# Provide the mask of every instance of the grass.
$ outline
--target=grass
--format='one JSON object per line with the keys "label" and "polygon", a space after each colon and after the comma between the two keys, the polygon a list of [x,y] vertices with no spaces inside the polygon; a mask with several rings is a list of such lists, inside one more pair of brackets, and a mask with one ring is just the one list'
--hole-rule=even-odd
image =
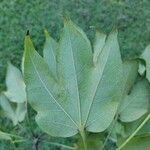
{"label": "grass", "polygon": [[77,24],[82,27],[89,37],[93,40],[93,35],[94,29],[99,29],[107,33],[112,30],[113,27],[117,27],[119,31],[119,40],[121,51],[123,58],[135,57],[140,54],[143,49],[150,43],[150,0],[132,0],[134,1],[128,0],[62,0],[64,1],[58,0],[36,0],[32,1],[28,0],[2,0],[0,3],[0,12],[1,16],[0,23],[0,84],[0,90],[4,89],[4,80],[7,63],[7,61],[11,61],[15,65],[19,66],[20,64],[23,51],[23,44],[24,36],[27,30],[30,30],[30,32],[36,45],[36,47],[39,51],[42,49],[44,40],[43,29],[46,28],[48,29],[52,36],[58,39],[58,35],[63,25],[63,16],[69,16]]}
{"label": "grass", "polygon": [[7,61],[11,61],[15,65],[19,67],[20,65],[21,59],[23,52],[23,42],[26,31],[29,30],[38,51],[41,53],[43,47],[44,37],[43,31],[46,27],[51,34],[54,38],[59,39],[59,33],[61,31],[63,24],[63,16],[68,16],[86,32],[89,38],[93,41],[94,33],[96,29],[109,33],[114,27],[119,29],[119,33],[118,37],[122,56],[125,59],[137,57],[144,49],[150,42],[150,0],[41,0],[33,0],[35,1],[27,0],[1,0],[0,5],[0,16],[1,14],[0,23],[0,91],[5,90],[4,82],[7,64]]}

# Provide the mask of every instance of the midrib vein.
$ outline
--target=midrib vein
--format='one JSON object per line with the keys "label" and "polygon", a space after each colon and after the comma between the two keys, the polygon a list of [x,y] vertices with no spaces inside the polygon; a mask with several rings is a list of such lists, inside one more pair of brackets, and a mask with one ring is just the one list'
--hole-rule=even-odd
{"label": "midrib vein", "polygon": [[72,48],[72,43],[70,37],[70,32],[67,34],[69,34],[68,37],[69,35],[69,40],[71,51],[71,56],[73,61],[73,65],[75,73],[75,79],[76,85],[77,95],[77,100],[78,98],[77,102],[78,108],[79,113],[78,111],[79,115],[79,122],[80,120],[79,124],[80,122],[79,126],[80,124],[79,129],[82,125],[81,118],[81,107],[79,95],[79,92],[77,78],[77,74],[74,60],[74,56]]}
{"label": "midrib vein", "polygon": [[59,104],[55,98],[49,90],[48,88],[42,79],[34,63],[34,62],[31,57],[29,53],[29,55],[30,59],[37,74],[39,79],[44,87],[45,89],[52,98],[54,101],[59,107],[67,116],[73,123],[77,128],[78,130],[78,125],[76,123],[71,117],[65,110],[61,105],[62,104]]}

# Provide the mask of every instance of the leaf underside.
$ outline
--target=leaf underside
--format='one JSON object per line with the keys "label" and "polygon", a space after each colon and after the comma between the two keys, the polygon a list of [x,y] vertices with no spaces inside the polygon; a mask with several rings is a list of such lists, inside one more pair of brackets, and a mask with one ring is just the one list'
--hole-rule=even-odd
{"label": "leaf underside", "polygon": [[[50,55],[53,51],[56,56],[51,58],[53,56],[43,58],[36,52],[29,36],[26,36],[25,41],[24,70],[24,76],[27,89],[27,97],[30,104],[37,112],[36,120],[38,124],[44,131],[53,136],[67,137],[72,136],[85,129],[86,131],[95,132],[100,132],[105,130],[111,123],[116,113],[122,90],[120,87],[122,82],[122,63],[117,38],[117,31],[111,32],[105,40],[104,34],[97,34],[94,47],[95,47],[93,55],[90,42],[83,31],[69,20],[66,20],[64,26],[62,36],[58,44],[47,36],[47,47],[44,51],[45,54]],[[59,45],[58,49],[53,45]],[[53,60],[56,62],[49,63]],[[55,64],[56,67],[50,66]],[[52,52],[45,52],[50,51]]]}
{"label": "leaf underside", "polygon": [[[145,49],[140,58],[144,60],[146,64],[146,69],[144,69],[144,66],[142,66],[142,69],[147,70],[146,71],[146,77],[150,83],[150,60],[149,62],[150,54],[150,45],[148,45]],[[141,66],[140,69],[141,71]]]}
{"label": "leaf underside", "polygon": [[145,79],[141,79],[138,81],[136,81],[138,74],[138,61],[134,60],[135,61],[127,61],[123,63],[124,73],[125,77],[124,78],[123,85],[124,85],[122,101],[121,100],[119,111],[119,117],[122,122],[130,122],[134,121],[138,119],[146,113],[148,112],[150,96],[149,91],[150,91],[150,87],[148,81]]}
{"label": "leaf underside", "polygon": [[0,105],[5,116],[12,120],[13,124],[16,125],[17,125],[18,122],[22,122],[24,120],[27,109],[26,106],[26,98],[25,83],[24,83],[22,75],[19,69],[14,66],[10,63],[9,62],[8,66],[6,78],[6,81],[7,91],[3,92],[0,96]]}

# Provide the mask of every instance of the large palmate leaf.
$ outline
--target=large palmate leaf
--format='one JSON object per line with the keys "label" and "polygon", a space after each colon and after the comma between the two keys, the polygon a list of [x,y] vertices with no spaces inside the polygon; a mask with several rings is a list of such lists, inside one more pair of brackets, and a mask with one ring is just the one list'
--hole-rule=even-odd
{"label": "large palmate leaf", "polygon": [[12,120],[13,124],[15,125],[19,122],[23,121],[25,117],[26,111],[26,97],[25,86],[21,72],[16,67],[9,63],[7,71],[6,82],[7,87],[7,91],[2,93],[0,96],[0,105],[2,109],[5,116]]}
{"label": "large palmate leaf", "polygon": [[[44,58],[41,57],[35,50],[29,36],[26,36],[25,41],[24,70],[24,74],[28,99],[31,105],[37,112],[36,120],[38,124],[44,131],[53,136],[69,137],[81,132],[82,135],[83,130],[94,132],[100,132],[105,130],[110,124],[116,112],[122,90],[121,86],[122,76],[122,63],[117,38],[117,31],[111,32],[105,40],[105,35],[98,33],[97,34],[94,47],[94,53],[93,55],[90,43],[83,31],[69,20],[70,21],[65,21],[63,32],[59,45],[58,52],[55,52],[57,43],[53,41],[53,39],[47,37],[47,47],[44,51]],[[57,78],[53,77],[57,72]],[[52,52],[56,56],[52,56]],[[52,66],[56,64],[56,67]]]}
{"label": "large palmate leaf", "polygon": [[121,121],[126,122],[130,122],[136,120],[142,116],[148,111],[149,105],[150,96],[149,91],[150,91],[150,87],[147,80],[145,79],[138,81],[134,86],[134,83],[138,73],[138,63],[135,61],[124,62],[124,73],[126,76],[124,79],[124,90],[123,99],[121,103],[121,105],[119,109],[119,116]]}

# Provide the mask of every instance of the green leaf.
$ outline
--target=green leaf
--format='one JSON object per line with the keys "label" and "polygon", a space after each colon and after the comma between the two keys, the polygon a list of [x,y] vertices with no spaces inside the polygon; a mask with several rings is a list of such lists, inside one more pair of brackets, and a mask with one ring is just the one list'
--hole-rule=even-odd
{"label": "green leaf", "polygon": [[25,117],[26,111],[27,111],[26,104],[27,101],[26,98],[25,83],[24,83],[22,75],[20,71],[14,66],[10,63],[9,62],[8,66],[6,78],[6,81],[7,91],[2,94],[1,93],[0,100],[0,104],[5,115],[7,117],[12,120],[13,124],[15,125],[19,122],[23,121]]}
{"label": "green leaf", "polygon": [[117,142],[119,137],[125,137],[126,135],[124,128],[124,127],[121,123],[117,121],[114,126],[113,123],[107,130],[111,132],[109,139],[111,139],[111,141],[116,142]]}
{"label": "green leaf", "polygon": [[89,79],[84,82],[88,85],[84,86],[85,90],[87,87],[87,91],[84,94],[83,100],[82,104],[83,106],[82,110],[86,110],[85,114],[88,115],[86,123],[86,128],[88,131],[95,132],[100,132],[104,130],[109,126],[113,119],[117,110],[118,105],[121,97],[121,90],[122,88],[120,86],[122,82],[122,64],[117,37],[117,31],[112,31],[109,35],[103,48],[103,50],[100,49],[101,52],[98,58],[97,65],[91,68]]}
{"label": "green leaf", "polygon": [[[132,134],[138,127],[139,125],[140,127],[140,125],[147,116],[147,114],[145,114],[145,115],[136,120],[132,122],[128,122],[123,124],[124,126],[125,135],[127,135],[123,138],[126,138]],[[140,128],[140,131],[144,128],[143,126],[141,130]],[[137,136],[139,132],[135,135]]]}
{"label": "green leaf", "polygon": [[122,102],[126,96],[130,91],[137,77],[138,73],[138,62],[134,60],[130,60],[132,61],[127,61],[123,62],[123,76],[120,88],[121,90],[121,96],[120,96],[121,98],[119,106],[115,117],[113,121],[107,130],[108,132],[108,134],[104,143],[104,146],[106,146],[108,142],[109,139],[114,142],[118,140],[118,135],[123,137],[125,136],[124,129],[123,125],[119,122],[118,121],[120,114],[120,108],[122,104]]}
{"label": "green leaf", "polygon": [[45,34],[46,40],[44,47],[43,54],[44,58],[48,65],[50,69],[55,77],[57,76],[56,68],[57,64],[56,58],[56,54],[58,47],[58,45],[53,38],[49,36],[49,34],[47,30],[45,30]]}
{"label": "green leaf", "polygon": [[[68,19],[65,23],[62,36],[59,45],[57,72],[58,79],[53,78],[53,75],[49,68],[49,66],[40,55],[36,52],[29,36],[26,36],[25,41],[24,72],[25,82],[27,86],[27,91],[28,99],[31,105],[37,112],[36,121],[42,130],[53,136],[69,137],[85,130],[93,132],[100,132],[105,130],[110,124],[116,112],[118,104],[120,99],[121,91],[120,87],[122,79],[122,63],[117,38],[117,31],[113,31],[108,37],[102,50],[100,45],[93,46],[99,48],[100,53],[96,49],[94,54],[97,58],[97,63],[94,65],[92,52],[90,42],[83,31],[69,20]],[[95,44],[99,44],[97,41]]]}
{"label": "green leaf", "polygon": [[0,105],[3,110],[5,116],[6,116],[13,121],[14,124],[16,124],[16,118],[14,117],[15,115],[14,114],[14,110],[6,96],[3,94],[1,94],[0,97]]}
{"label": "green leaf", "polygon": [[137,134],[149,120],[150,118],[150,114],[148,114],[140,124],[135,130],[126,140],[122,142],[121,140],[116,144],[120,146],[116,149],[119,150],[120,150],[124,148],[124,146],[125,148],[127,144],[132,142],[135,138],[138,138],[136,136]]}
{"label": "green leaf", "polygon": [[96,36],[94,46],[94,53],[93,58],[93,62],[96,66],[97,61],[99,56],[102,51],[105,44],[106,36],[106,34],[102,33],[101,33],[97,31],[96,34]]}
{"label": "green leaf", "polygon": [[2,109],[5,116],[12,120],[13,124],[16,125],[17,125],[18,122],[22,122],[24,120],[27,109],[26,111],[26,105],[25,101],[24,103],[18,103],[10,102],[7,97],[3,94],[1,94],[0,97],[0,105]]}
{"label": "green leaf", "polygon": [[[76,134],[78,132],[77,129],[76,124],[72,119],[68,113],[63,107],[62,105],[66,102],[64,93],[56,94],[62,91],[61,85],[59,86],[57,82],[53,79],[50,70],[49,72],[49,67],[38,53],[35,51],[32,43],[29,36],[28,35],[25,39],[25,47],[24,74],[27,87],[26,89],[27,91],[27,98],[34,109],[38,111],[38,113],[36,117],[36,120],[39,126],[46,132],[54,136],[63,136],[65,137]],[[61,95],[61,100],[60,98]]]}
{"label": "green leaf", "polygon": [[148,83],[147,80],[143,79],[144,80],[138,81],[135,85],[134,82],[136,81],[138,73],[138,62],[135,60],[131,61],[127,61],[123,63],[124,69],[124,75],[125,75],[123,83],[123,94],[122,101],[120,105],[119,112],[119,117],[121,121],[126,122],[130,122],[136,120],[145,114],[148,110],[150,97],[149,94],[150,88]]}
{"label": "green leaf", "polygon": [[125,97],[121,105],[120,110],[120,120],[124,122],[130,122],[136,120],[142,116],[146,113],[147,113],[149,106],[150,94],[149,96],[150,89],[149,85],[147,81],[148,80],[143,80],[136,83],[136,84],[133,88],[130,94]]}
{"label": "green leaf", "polygon": [[[134,60],[130,61],[125,61],[123,64],[124,77],[123,80],[123,89],[122,100],[120,103],[120,105],[118,111],[118,116],[121,121],[126,122],[125,124],[120,124],[116,119],[116,122],[111,130],[111,140],[118,142],[118,140],[120,140],[130,135],[137,127],[140,122],[139,121],[143,118],[142,116],[148,111],[149,103],[149,85],[147,81],[148,80],[143,79],[135,84],[134,84],[137,78],[138,72],[138,62],[137,60]],[[139,119],[138,123],[137,120],[137,119]],[[135,121],[136,119],[136,123]]]}
{"label": "green leaf", "polygon": [[137,136],[143,137],[150,136],[150,120],[146,123],[145,124],[142,128],[136,135]]}
{"label": "green leaf", "polygon": [[24,119],[27,111],[26,102],[22,103],[17,103],[15,114],[16,118],[17,118],[18,122],[22,122]]}
{"label": "green leaf", "polygon": [[141,76],[143,76],[145,74],[146,70],[146,69],[145,65],[141,62],[139,63],[139,67],[138,71]]}
{"label": "green leaf", "polygon": [[[17,135],[11,134],[1,131],[0,132],[0,140],[11,140],[11,142],[14,138],[21,141],[24,141],[27,140],[22,137]],[[15,142],[14,140],[13,142]]]}
{"label": "green leaf", "polygon": [[150,54],[150,45],[148,45],[145,49],[141,56],[139,57],[144,60],[146,64],[146,77],[150,83],[150,60],[149,62]]}
{"label": "green leaf", "polygon": [[11,140],[11,138],[10,134],[0,131],[0,139],[3,140]]}
{"label": "green leaf", "polygon": [[[115,126],[113,128],[110,139],[114,141],[118,146],[119,147],[123,143],[136,131],[136,134],[132,137],[133,139],[138,137],[146,137],[150,135],[149,132],[150,134],[150,121],[147,120],[147,114],[146,114],[137,120],[132,122],[124,123],[116,122]],[[128,146],[128,143],[132,142],[132,139],[126,143]],[[136,130],[138,129],[138,133]],[[142,124],[142,128],[141,126]]]}
{"label": "green leaf", "polygon": [[129,60],[131,61],[127,61],[123,62],[123,75],[124,73],[123,80],[123,98],[130,92],[133,86],[138,75],[138,62],[135,60]]}
{"label": "green leaf", "polygon": [[20,69],[18,69],[10,63],[9,62],[8,66],[6,78],[6,82],[7,90],[5,93],[5,94],[8,98],[9,99],[11,100],[9,101],[21,103],[26,101],[25,83],[24,83],[22,75],[20,71],[18,70]]}

